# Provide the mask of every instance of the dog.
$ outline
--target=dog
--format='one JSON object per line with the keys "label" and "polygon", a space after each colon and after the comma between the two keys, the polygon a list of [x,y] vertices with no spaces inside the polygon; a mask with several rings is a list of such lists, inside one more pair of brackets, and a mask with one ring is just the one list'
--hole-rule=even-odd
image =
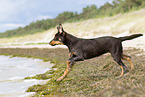
{"label": "dog", "polygon": [[120,37],[118,38],[110,36],[100,37],[99,38],[87,39],[78,38],[70,34],[65,31],[64,30],[61,24],[59,24],[59,26],[57,28],[58,32],[55,35],[54,39],[51,40],[49,44],[53,46],[58,45],[65,45],[67,46],[69,50],[69,54],[70,58],[67,61],[67,68],[62,76],[55,81],[60,81],[64,79],[68,74],[71,70],[74,65],[75,62],[80,61],[84,61],[84,60],[96,57],[109,52],[115,61],[118,63],[122,70],[120,77],[123,75],[126,70],[126,67],[122,61],[122,59],[125,60],[129,61],[131,66],[131,69],[135,68],[134,67],[130,58],[130,56],[124,55],[123,52],[122,42],[124,41],[133,39],[144,35],[142,34],[134,34],[130,36]]}

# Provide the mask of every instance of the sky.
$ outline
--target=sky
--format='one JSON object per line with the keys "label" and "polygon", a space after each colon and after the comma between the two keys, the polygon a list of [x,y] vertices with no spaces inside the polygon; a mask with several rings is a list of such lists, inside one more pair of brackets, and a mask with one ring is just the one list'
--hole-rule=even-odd
{"label": "sky", "polygon": [[52,19],[56,17],[59,14],[65,11],[71,11],[81,13],[83,8],[89,5],[95,4],[98,8],[107,2],[111,3],[114,0],[0,0],[0,32],[4,32],[8,30],[15,29],[19,27],[23,27],[29,24],[38,20],[47,19]]}

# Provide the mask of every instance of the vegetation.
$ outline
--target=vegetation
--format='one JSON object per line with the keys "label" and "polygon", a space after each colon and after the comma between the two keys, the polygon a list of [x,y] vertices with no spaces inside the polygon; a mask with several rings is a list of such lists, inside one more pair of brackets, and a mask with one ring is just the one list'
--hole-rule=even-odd
{"label": "vegetation", "polygon": [[50,71],[45,72],[47,73],[37,75],[32,77],[26,77],[26,79],[50,79],[46,84],[40,85],[42,84],[34,85],[28,88],[27,92],[35,92],[37,93],[33,96],[36,97],[43,97],[41,96],[48,97],[54,96],[79,97],[131,97],[144,97],[145,95],[145,89],[144,84],[145,86],[145,79],[144,81],[145,75],[144,76],[145,70],[145,65],[144,67],[145,62],[144,60],[145,58],[144,53],[142,50],[130,48],[129,50],[125,50],[124,53],[128,55],[132,56],[132,60],[134,65],[135,66],[133,70],[130,70],[130,66],[129,62],[124,61],[124,62],[128,68],[129,72],[127,73],[123,76],[119,78],[116,76],[120,75],[121,71],[120,67],[114,62],[110,55],[110,54],[105,55],[95,58],[87,60],[82,62],[78,62],[74,65],[73,69],[69,74],[63,81],[59,83],[55,81],[56,79],[60,77],[66,68],[66,61],[68,58],[68,50],[64,49],[35,49],[37,48],[29,49],[13,49],[7,48],[9,49],[4,49],[0,48],[0,54],[5,55],[9,55],[26,57],[30,57],[43,59],[45,61],[50,61],[55,64]]}
{"label": "vegetation", "polygon": [[53,27],[54,27],[60,23],[68,22],[72,22],[79,21],[87,19],[100,17],[111,16],[120,13],[131,12],[129,11],[136,10],[142,8],[144,8],[145,4],[145,0],[114,0],[111,4],[107,2],[104,5],[99,8],[95,5],[88,6],[84,8],[83,7],[82,13],[78,14],[77,12],[66,12],[60,13],[57,17],[53,19],[39,20],[35,22],[33,22],[26,26],[22,28],[22,27],[17,28],[19,29],[9,30],[3,33],[0,33],[0,38],[8,37],[19,36],[30,34],[32,34],[44,31]]}

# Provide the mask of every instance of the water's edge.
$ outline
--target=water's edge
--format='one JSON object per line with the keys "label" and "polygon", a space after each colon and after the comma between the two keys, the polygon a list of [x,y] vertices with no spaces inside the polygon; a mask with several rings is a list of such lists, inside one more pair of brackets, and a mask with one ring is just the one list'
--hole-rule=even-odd
{"label": "water's edge", "polygon": [[33,85],[36,84],[44,84],[49,80],[44,80],[28,79],[24,79],[25,77],[32,76],[39,74],[42,74],[46,72],[47,71],[49,71],[52,66],[54,66],[55,65],[49,62],[43,62],[43,60],[31,58],[21,57],[15,57],[0,55],[1,62],[0,67],[0,72],[3,72],[1,73],[0,74],[0,82],[1,86],[0,91],[0,96],[13,97],[22,97],[29,96],[35,93],[31,92],[25,92],[28,88],[28,87]]}

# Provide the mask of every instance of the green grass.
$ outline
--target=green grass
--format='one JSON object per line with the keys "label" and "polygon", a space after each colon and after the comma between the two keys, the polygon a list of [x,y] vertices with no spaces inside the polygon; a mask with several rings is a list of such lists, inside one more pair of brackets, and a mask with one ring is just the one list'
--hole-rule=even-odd
{"label": "green grass", "polygon": [[41,45],[48,44],[48,42],[41,42],[37,43],[27,43],[24,45]]}
{"label": "green grass", "polygon": [[129,72],[127,73],[123,76],[119,78],[116,78],[120,75],[121,71],[120,67],[114,61],[110,55],[111,54],[108,54],[95,58],[81,62],[78,62],[75,64],[73,69],[69,74],[64,80],[60,82],[56,82],[56,79],[60,77],[63,73],[66,68],[66,61],[68,58],[68,50],[64,49],[38,49],[34,48],[36,49],[0,49],[0,54],[5,55],[21,56],[26,57],[30,57],[43,59],[45,61],[50,61],[55,64],[51,69],[51,70],[43,74],[39,74],[35,76],[31,77],[27,77],[24,79],[50,79],[46,84],[42,85],[39,84],[37,85],[30,86],[27,91],[28,92],[36,92],[35,97],[48,96],[52,96],[83,97],[123,97],[136,97],[141,96],[141,97],[145,96],[145,78],[145,65],[144,67],[145,62],[145,58],[144,53],[142,50],[130,48],[129,50],[125,50],[124,53],[128,55],[132,56],[132,60],[134,65],[134,69],[130,71],[130,66],[129,62],[123,61],[128,68]]}

